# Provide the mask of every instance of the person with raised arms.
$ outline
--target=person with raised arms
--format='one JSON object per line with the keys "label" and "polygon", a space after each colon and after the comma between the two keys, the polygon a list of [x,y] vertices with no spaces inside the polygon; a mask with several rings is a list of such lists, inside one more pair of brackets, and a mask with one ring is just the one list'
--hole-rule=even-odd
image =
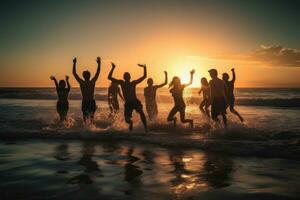
{"label": "person with raised arms", "polygon": [[164,87],[168,82],[168,75],[166,71],[164,71],[165,75],[165,82],[159,85],[153,85],[153,80],[152,78],[148,78],[147,82],[148,86],[144,88],[144,92],[146,108],[148,115],[149,119],[151,120],[155,120],[158,114],[158,111],[156,99],[156,95],[157,89]]}
{"label": "person with raised arms", "polygon": [[83,119],[86,124],[89,122],[90,123],[94,124],[94,114],[96,110],[96,103],[94,97],[94,93],[96,82],[99,76],[100,72],[101,65],[101,61],[100,57],[97,57],[96,61],[98,66],[97,65],[97,70],[94,77],[91,80],[90,77],[91,75],[89,71],[83,71],[82,75],[84,79],[81,79],[78,75],[76,71],[77,58],[73,58],[73,74],[80,86],[82,97],[82,107],[81,107],[83,115]]}
{"label": "person with raised arms", "polygon": [[[57,111],[60,117],[60,121],[62,122],[66,121],[66,119],[69,108],[68,96],[70,91],[71,87],[69,83],[69,78],[70,77],[66,76],[66,81],[64,80],[60,80],[58,83],[54,76],[51,76],[50,79],[54,81],[58,98],[57,104],[56,109],[57,107]],[[66,86],[67,84],[67,88]]]}
{"label": "person with raised arms", "polygon": [[144,80],[146,79],[147,75],[146,65],[138,64],[138,66],[143,68],[144,72],[143,71],[143,76],[136,80],[131,81],[131,77],[130,73],[126,72],[122,75],[124,80],[113,78],[113,73],[116,66],[113,62],[112,67],[110,72],[108,76],[108,79],[120,85],[122,90],[123,96],[125,101],[124,110],[125,121],[129,124],[129,130],[131,131],[133,128],[132,113],[134,109],[137,113],[139,113],[141,120],[144,126],[145,131],[148,132],[147,122],[146,119],[145,115],[143,111],[143,107],[139,99],[137,98],[136,93],[136,86]]}
{"label": "person with raised arms", "polygon": [[229,81],[229,77],[228,73],[223,73],[222,75],[222,79],[224,80],[226,87],[226,95],[228,100],[227,107],[229,107],[230,111],[237,116],[240,120],[242,122],[244,121],[243,117],[236,111],[234,107],[235,105],[234,87],[234,86],[236,78],[235,69],[233,68],[231,69],[232,73],[232,79],[233,80]]}
{"label": "person with raised arms", "polygon": [[193,80],[193,76],[195,72],[195,70],[191,70],[193,71],[190,71],[190,82],[187,84],[181,84],[181,82],[180,78],[176,76],[174,77],[173,78],[170,84],[169,83],[170,93],[172,94],[174,101],[174,106],[171,110],[169,114],[167,120],[169,121],[173,121],[175,127],[177,119],[175,116],[177,112],[179,112],[181,121],[183,123],[189,123],[191,129],[192,127],[193,129],[193,120],[191,119],[186,119],[185,117],[186,105],[183,98],[183,92],[185,88],[192,84]]}
{"label": "person with raised arms", "polygon": [[214,121],[219,122],[218,116],[222,114],[224,126],[227,127],[226,107],[227,101],[226,90],[226,86],[223,80],[218,78],[218,73],[216,69],[212,69],[208,71],[212,79],[209,83],[210,88],[211,106],[211,116]]}

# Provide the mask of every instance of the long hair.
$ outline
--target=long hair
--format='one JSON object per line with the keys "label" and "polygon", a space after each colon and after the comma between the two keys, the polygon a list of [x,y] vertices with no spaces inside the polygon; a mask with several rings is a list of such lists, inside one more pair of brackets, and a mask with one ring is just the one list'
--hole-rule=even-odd
{"label": "long hair", "polygon": [[172,88],[174,85],[176,80],[180,80],[179,77],[175,76],[174,76],[172,80],[169,84],[169,88]]}

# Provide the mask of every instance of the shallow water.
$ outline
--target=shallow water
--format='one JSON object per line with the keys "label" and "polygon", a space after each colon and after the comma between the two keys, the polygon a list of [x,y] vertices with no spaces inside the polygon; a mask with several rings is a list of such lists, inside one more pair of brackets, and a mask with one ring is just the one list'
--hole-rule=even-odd
{"label": "shallow water", "polygon": [[220,154],[203,152],[198,150],[186,149],[163,148],[150,145],[143,145],[124,142],[120,143],[109,141],[103,142],[55,141],[48,141],[30,140],[32,141],[0,142],[0,177],[1,199],[150,199],[267,199],[297,199],[300,194],[300,162],[291,160],[232,157]]}

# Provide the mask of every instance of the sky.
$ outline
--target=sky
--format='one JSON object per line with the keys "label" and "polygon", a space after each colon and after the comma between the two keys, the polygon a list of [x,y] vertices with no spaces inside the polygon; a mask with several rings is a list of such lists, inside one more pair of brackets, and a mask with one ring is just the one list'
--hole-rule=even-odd
{"label": "sky", "polygon": [[[48,78],[53,75],[62,80],[65,75],[69,75],[72,86],[77,87],[78,85],[72,75],[72,57],[78,57],[78,70],[80,74],[85,70],[96,71],[96,57],[100,56],[102,60],[101,74],[97,83],[97,87],[105,87],[109,85],[107,78],[113,60],[116,64],[115,76],[120,79],[125,71],[130,72],[134,80],[142,75],[142,69],[136,65],[144,62],[148,68],[148,77],[152,77],[157,84],[163,82],[163,70],[168,71],[170,79],[176,75],[182,78],[182,82],[187,82],[189,78],[189,72],[192,68],[196,70],[193,87],[199,87],[201,77],[209,77],[208,70],[215,67],[220,74],[227,72],[231,75],[230,69],[235,67],[237,75],[236,87],[300,87],[300,1],[282,0],[251,0],[247,1],[231,0],[218,1],[214,0],[205,1],[197,0],[150,1],[142,0],[73,0],[2,0],[0,8],[0,87],[53,87],[53,82]],[[147,85],[145,80],[140,87]]]}

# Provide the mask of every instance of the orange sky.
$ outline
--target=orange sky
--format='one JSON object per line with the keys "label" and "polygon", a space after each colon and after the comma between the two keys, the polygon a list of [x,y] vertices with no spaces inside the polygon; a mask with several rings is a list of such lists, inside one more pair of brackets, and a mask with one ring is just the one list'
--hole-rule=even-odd
{"label": "orange sky", "polygon": [[[163,82],[163,70],[169,71],[169,80],[175,75],[181,76],[183,82],[188,81],[189,70],[196,69],[195,79],[193,86],[198,88],[201,76],[208,76],[207,69],[216,68],[220,73],[229,72],[232,67],[236,67],[237,79],[236,87],[300,87],[300,63],[298,38],[291,35],[286,23],[278,24],[276,17],[281,19],[285,17],[284,11],[279,10],[277,16],[260,16],[263,12],[257,9],[256,14],[264,20],[255,20],[251,10],[240,3],[239,8],[221,5],[200,4],[196,1],[190,1],[186,4],[141,3],[131,4],[94,2],[71,5],[67,4],[57,5],[49,2],[45,5],[40,4],[32,6],[12,5],[7,5],[6,12],[2,13],[2,46],[0,50],[1,67],[0,82],[0,87],[43,87],[54,86],[48,76],[53,75],[60,79],[69,74],[72,86],[78,86],[71,74],[72,68],[72,59],[75,55],[78,59],[78,73],[87,69],[94,73],[96,69],[95,57],[99,56],[103,58],[101,74],[97,83],[98,88],[108,86],[107,76],[110,69],[110,62],[114,61],[117,65],[115,76],[122,78],[123,71],[129,71],[134,79],[142,75],[142,70],[135,65],[144,62],[148,67],[148,77],[152,77],[156,83]],[[291,62],[285,58],[284,51],[288,51]],[[13,8],[21,12],[12,13],[7,11]],[[278,55],[282,57],[276,62],[272,62]],[[277,45],[284,45],[277,52]],[[277,32],[272,29],[282,26]],[[22,16],[22,12],[31,13]],[[140,86],[146,86],[144,81]],[[295,34],[299,31],[296,27]],[[290,26],[294,25],[292,20]],[[256,49],[258,53],[254,55]]]}

